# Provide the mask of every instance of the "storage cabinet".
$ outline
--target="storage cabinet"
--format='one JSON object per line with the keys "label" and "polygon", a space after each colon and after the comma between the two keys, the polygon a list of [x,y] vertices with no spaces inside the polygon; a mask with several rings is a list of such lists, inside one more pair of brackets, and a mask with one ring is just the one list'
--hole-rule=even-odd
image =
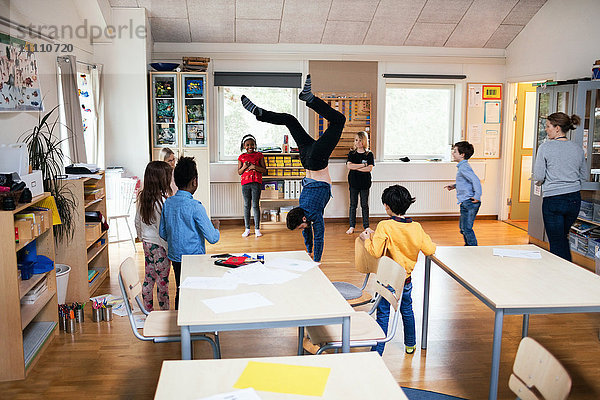
{"label": "storage cabinet", "polygon": [[281,227],[286,225],[286,211],[298,205],[298,201],[301,190],[301,180],[305,175],[305,170],[302,166],[298,153],[264,153],[265,163],[267,170],[267,174],[263,175],[263,188],[260,201],[261,213],[261,227]]}
{"label": "storage cabinet", "polygon": [[85,223],[85,211],[99,211],[106,219],[106,196],[105,173],[101,172],[101,179],[87,178],[82,178],[75,180],[68,180],[63,182],[76,198],[75,230],[71,241],[59,241],[56,246],[56,259],[58,263],[65,264],[71,266],[66,297],[66,302],[87,302],[104,280],[110,276],[108,249],[108,231],[102,231],[99,223]]}
{"label": "storage cabinet", "polygon": [[[545,128],[546,119],[549,114],[560,111],[570,115],[574,113],[582,117],[582,123],[575,130],[570,132],[569,138],[582,146],[585,153],[590,175],[587,182],[583,183],[581,194],[582,198],[582,205],[578,220],[574,225],[570,233],[569,238],[573,255],[573,261],[594,271],[594,256],[595,248],[600,245],[600,81],[565,82],[567,83],[551,86],[537,88],[536,127],[536,143],[534,147],[534,161],[536,150],[546,137]],[[529,221],[529,236],[542,242],[547,242],[541,211],[542,199],[541,189],[532,183],[530,200]]]}
{"label": "storage cabinet", "polygon": [[[24,379],[41,356],[55,335],[58,319],[55,269],[39,274],[34,274],[29,280],[21,280],[17,266],[17,251],[22,249],[28,244],[35,241],[38,255],[43,255],[53,260],[55,259],[53,231],[51,226],[47,226],[38,236],[28,240],[21,240],[15,244],[15,214],[47,198],[50,194],[46,193],[33,199],[31,203],[21,205],[14,211],[0,211],[0,256],[2,260],[0,272],[0,294],[2,307],[0,307],[0,356],[0,381]],[[20,304],[24,297],[28,292],[45,279],[48,288],[31,304]]]}
{"label": "storage cabinet", "polygon": [[193,197],[202,202],[208,213],[210,213],[210,181],[208,139],[209,126],[208,122],[207,95],[207,73],[175,72],[150,72],[150,106],[151,126],[150,139],[152,152],[151,156],[153,160],[158,160],[161,148],[167,147],[173,150],[177,158],[183,156],[194,157],[197,164],[198,174],[198,189]]}

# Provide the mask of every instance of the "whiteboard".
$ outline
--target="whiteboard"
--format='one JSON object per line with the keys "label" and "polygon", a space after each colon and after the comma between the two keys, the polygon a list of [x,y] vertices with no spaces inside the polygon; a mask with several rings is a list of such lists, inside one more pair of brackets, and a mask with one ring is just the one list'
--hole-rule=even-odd
{"label": "whiteboard", "polygon": [[471,159],[496,159],[500,157],[500,147],[502,130],[503,83],[467,83],[466,126],[466,140],[473,145],[475,152]]}

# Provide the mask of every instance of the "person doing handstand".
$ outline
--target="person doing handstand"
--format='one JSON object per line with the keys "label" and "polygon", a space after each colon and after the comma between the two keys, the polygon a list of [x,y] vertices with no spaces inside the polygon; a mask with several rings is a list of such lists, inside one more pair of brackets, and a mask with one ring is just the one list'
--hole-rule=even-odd
{"label": "person doing handstand", "polygon": [[289,230],[301,229],[307,251],[313,254],[313,260],[319,262],[322,256],[324,243],[324,210],[331,196],[331,179],[328,167],[329,158],[340,139],[346,120],[345,116],[317,97],[311,91],[311,78],[308,74],[302,91],[299,95],[300,100],[306,101],[306,105],[328,121],[329,125],[320,137],[316,140],[309,135],[294,116],[286,113],[278,113],[262,109],[253,104],[245,95],[241,97],[242,105],[256,116],[256,120],[277,125],[285,125],[297,144],[302,165],[306,170],[306,176],[302,181],[302,190],[299,200],[299,206],[289,211],[286,223]]}

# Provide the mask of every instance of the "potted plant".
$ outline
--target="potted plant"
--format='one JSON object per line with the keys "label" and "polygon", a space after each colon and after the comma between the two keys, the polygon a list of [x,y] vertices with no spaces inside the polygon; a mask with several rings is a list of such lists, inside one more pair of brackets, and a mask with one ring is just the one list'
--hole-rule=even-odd
{"label": "potted plant", "polygon": [[55,241],[69,240],[73,237],[76,206],[76,200],[71,190],[66,187],[61,179],[65,157],[61,147],[62,141],[54,133],[55,128],[59,124],[58,117],[50,123],[49,119],[58,107],[58,105],[44,115],[38,114],[38,123],[30,130],[22,134],[19,140],[27,144],[29,157],[29,164],[33,170],[41,170],[44,187],[44,191],[49,192],[54,198],[61,221],[61,225],[54,225]]}

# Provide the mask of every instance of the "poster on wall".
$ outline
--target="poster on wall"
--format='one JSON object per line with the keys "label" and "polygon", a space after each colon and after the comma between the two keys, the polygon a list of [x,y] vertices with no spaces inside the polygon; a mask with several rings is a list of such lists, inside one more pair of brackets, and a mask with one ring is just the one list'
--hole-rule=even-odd
{"label": "poster on wall", "polygon": [[42,96],[38,74],[38,68],[34,53],[28,50],[32,47],[25,41],[13,38],[8,35],[0,33],[0,112],[39,111],[43,111],[43,107]]}
{"label": "poster on wall", "polygon": [[467,130],[465,139],[473,145],[474,149],[474,153],[471,159],[486,158],[500,158],[500,152],[502,125],[502,93],[503,85],[499,83],[467,83],[467,92],[468,96],[466,104],[466,126]]}

